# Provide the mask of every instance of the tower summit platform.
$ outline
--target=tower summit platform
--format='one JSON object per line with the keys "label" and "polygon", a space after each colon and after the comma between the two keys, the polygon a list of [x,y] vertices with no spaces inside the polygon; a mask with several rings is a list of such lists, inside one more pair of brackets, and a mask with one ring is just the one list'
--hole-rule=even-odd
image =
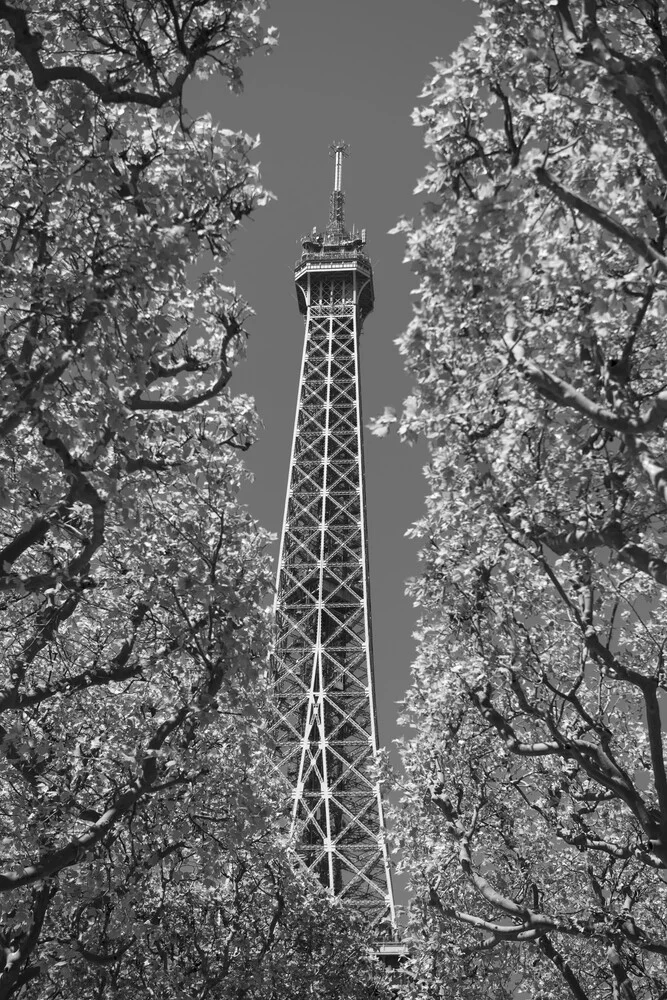
{"label": "tower summit platform", "polygon": [[338,271],[345,274],[359,271],[360,277],[365,280],[362,285],[362,293],[358,305],[361,321],[372,310],[374,301],[371,260],[363,251],[366,241],[366,230],[348,232],[345,227],[344,216],[344,194],[341,188],[343,157],[348,155],[348,145],[338,141],[330,146],[330,152],[335,158],[334,188],[331,194],[329,221],[325,230],[318,232],[316,226],[310,235],[301,238],[303,252],[295,267],[295,278],[298,289],[305,293],[299,296],[300,311],[305,314],[307,310],[307,299],[302,282],[307,273]]}

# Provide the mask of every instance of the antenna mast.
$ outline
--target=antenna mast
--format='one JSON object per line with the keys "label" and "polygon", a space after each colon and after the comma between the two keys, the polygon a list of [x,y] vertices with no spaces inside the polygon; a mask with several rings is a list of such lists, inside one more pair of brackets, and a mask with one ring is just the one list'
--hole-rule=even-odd
{"label": "antenna mast", "polygon": [[344,226],[344,196],[341,185],[342,181],[342,165],[343,157],[349,156],[349,145],[341,141],[336,141],[329,146],[329,155],[335,159],[334,176],[334,188],[330,200],[330,209],[329,224],[327,228],[327,241],[334,241],[347,235]]}

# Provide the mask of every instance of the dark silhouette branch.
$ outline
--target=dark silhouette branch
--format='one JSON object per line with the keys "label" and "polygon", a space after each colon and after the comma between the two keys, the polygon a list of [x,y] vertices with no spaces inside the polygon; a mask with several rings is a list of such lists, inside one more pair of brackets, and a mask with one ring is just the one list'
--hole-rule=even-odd
{"label": "dark silhouette branch", "polygon": [[0,873],[0,892],[7,892],[46,878],[81,861],[143,797],[154,793],[158,773],[156,751],[160,750],[170,735],[184,723],[191,713],[191,705],[185,705],[162,723],[147,745],[140,776],[123,792],[114,798],[103,814],[83,836],[74,838],[62,848],[49,851],[33,864],[23,866],[21,871]]}
{"label": "dark silhouette branch", "polygon": [[161,91],[153,93],[130,88],[126,89],[119,88],[109,81],[105,82],[83,67],[65,64],[46,66],[41,57],[43,37],[39,32],[31,30],[25,11],[12,6],[4,0],[0,0],[0,17],[6,21],[13,31],[15,47],[25,61],[32,75],[35,86],[39,91],[45,91],[54,83],[60,81],[81,84],[105,104],[135,104],[156,109],[178,100],[188,79],[192,74],[197,62],[219,47],[210,45],[215,36],[225,29],[226,20],[214,28],[202,33],[196,44],[189,47],[181,33],[181,53],[184,58],[184,66],[175,76],[172,82]]}
{"label": "dark silhouette branch", "polygon": [[539,947],[552,964],[556,967],[565,980],[575,1000],[589,1000],[588,995],[583,988],[580,981],[567,961],[559,950],[555,948],[548,935],[544,934],[539,940]]}

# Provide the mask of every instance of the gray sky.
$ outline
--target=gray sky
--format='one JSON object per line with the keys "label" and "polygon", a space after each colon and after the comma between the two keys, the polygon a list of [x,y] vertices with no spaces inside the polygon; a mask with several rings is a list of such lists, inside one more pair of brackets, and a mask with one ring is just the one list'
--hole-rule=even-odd
{"label": "gray sky", "polygon": [[[261,524],[278,534],[281,526],[304,330],[293,289],[293,265],[300,252],[299,236],[326,225],[333,170],[327,147],[336,138],[349,142],[352,154],[343,164],[347,224],[367,228],[367,249],[374,265],[375,309],[366,322],[361,341],[361,370],[364,423],[390,405],[398,408],[410,389],[394,340],[408,325],[414,276],[402,262],[403,239],[387,234],[401,215],[417,216],[420,202],[411,194],[426,162],[421,133],[409,119],[433,60],[446,57],[474,26],[475,3],[455,0],[275,0],[266,22],[279,28],[281,42],[269,57],[257,56],[244,63],[245,93],[231,96],[217,81],[191,91],[186,103],[193,113],[209,110],[226,127],[262,136],[258,154],[264,184],[278,199],[255,214],[239,238],[228,277],[254,308],[247,362],[234,375],[233,389],[253,394],[265,426],[261,439],[245,457],[256,478],[245,498]],[[366,433],[365,448],[376,688],[381,744],[388,745],[397,735],[397,703],[408,685],[416,613],[403,593],[406,578],[417,573],[416,545],[403,535],[423,511],[425,448],[400,445],[394,436],[381,440]]]}

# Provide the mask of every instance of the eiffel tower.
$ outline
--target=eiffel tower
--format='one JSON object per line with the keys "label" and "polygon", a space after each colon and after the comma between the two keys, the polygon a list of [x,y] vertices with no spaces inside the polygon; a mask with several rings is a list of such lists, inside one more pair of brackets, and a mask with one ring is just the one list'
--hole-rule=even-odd
{"label": "eiffel tower", "polygon": [[374,927],[378,937],[389,934],[396,923],[380,791],[374,772],[378,748],[370,609],[358,341],[364,319],[374,307],[372,264],[364,252],[365,232],[347,231],[344,220],[344,197],[341,187],[342,162],[349,148],[338,141],[329,149],[336,162],[327,229],[302,238],[302,254],[294,269],[299,310],[305,317],[305,337],[280,553],[276,602],[277,639],[273,663],[276,714],[272,727],[280,766],[293,788],[292,828],[302,861],[334,895],[345,898]]}

